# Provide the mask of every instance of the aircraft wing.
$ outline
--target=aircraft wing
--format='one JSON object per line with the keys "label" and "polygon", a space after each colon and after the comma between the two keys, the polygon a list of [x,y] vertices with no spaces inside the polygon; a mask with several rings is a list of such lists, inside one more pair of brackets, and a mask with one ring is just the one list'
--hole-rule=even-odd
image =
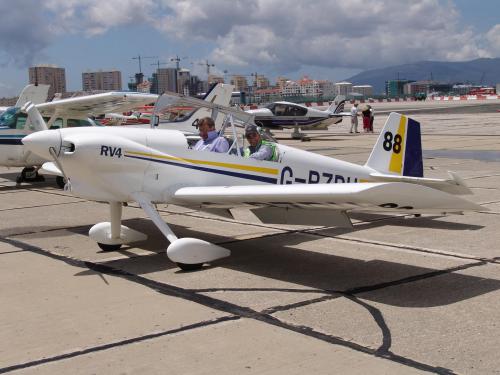
{"label": "aircraft wing", "polygon": [[158,100],[155,106],[154,113],[162,113],[169,110],[170,108],[179,107],[206,108],[223,113],[227,115],[231,114],[233,118],[245,123],[253,123],[254,115],[233,107],[227,107],[204,100],[185,96],[170,92],[166,92]]}
{"label": "aircraft wing", "polygon": [[274,223],[312,225],[351,226],[347,214],[351,211],[389,213],[393,214],[406,213],[427,213],[436,214],[486,210],[482,206],[451,194],[424,186],[400,182],[383,182],[379,183],[310,184],[275,185],[202,187],[186,187],[178,189],[174,195],[177,203],[214,211],[242,207],[249,209],[263,222]]}
{"label": "aircraft wing", "polygon": [[128,92],[109,92],[107,93],[97,94],[59,100],[36,105],[36,107],[42,115],[49,116],[56,114],[63,114],[66,116],[74,116],[78,118],[93,116],[97,116],[105,113],[118,112],[126,112],[145,105],[155,102],[158,98],[156,94],[151,94]]}

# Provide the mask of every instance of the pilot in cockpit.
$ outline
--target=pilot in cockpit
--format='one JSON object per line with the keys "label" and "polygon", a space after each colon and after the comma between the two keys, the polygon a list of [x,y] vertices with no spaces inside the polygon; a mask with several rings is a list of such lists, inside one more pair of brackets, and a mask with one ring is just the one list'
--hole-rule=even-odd
{"label": "pilot in cockpit", "polygon": [[243,156],[246,157],[259,160],[278,161],[278,151],[275,143],[267,141],[262,139],[259,129],[256,125],[250,124],[245,127],[245,136],[248,142],[249,142],[249,146],[243,150]]}
{"label": "pilot in cockpit", "polygon": [[199,120],[198,129],[199,127],[199,134],[201,138],[192,149],[196,150],[210,151],[224,153],[228,151],[229,147],[228,141],[223,137],[219,135],[215,128],[215,124],[214,120],[210,117],[206,117]]}

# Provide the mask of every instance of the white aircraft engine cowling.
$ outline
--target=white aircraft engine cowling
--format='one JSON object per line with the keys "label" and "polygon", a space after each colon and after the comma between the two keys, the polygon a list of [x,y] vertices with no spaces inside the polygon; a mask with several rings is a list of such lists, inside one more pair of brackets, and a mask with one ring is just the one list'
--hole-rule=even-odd
{"label": "white aircraft engine cowling", "polygon": [[72,190],[74,194],[93,200],[118,201],[131,201],[131,193],[142,190],[144,173],[150,162],[132,156],[150,153],[150,149],[143,144],[117,135],[108,135],[103,139],[102,135],[88,133],[63,136],[63,148],[58,158],[71,182]]}

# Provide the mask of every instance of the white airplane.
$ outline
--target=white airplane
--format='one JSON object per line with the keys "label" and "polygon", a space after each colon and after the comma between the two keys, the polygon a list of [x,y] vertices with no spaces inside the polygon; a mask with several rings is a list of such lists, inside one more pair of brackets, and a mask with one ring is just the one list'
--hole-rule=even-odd
{"label": "white airplane", "polygon": [[345,97],[341,96],[337,96],[334,101],[326,110],[322,110],[298,104],[285,101],[274,102],[263,108],[245,111],[255,116],[255,123],[260,126],[269,130],[287,128],[294,128],[292,138],[299,139],[303,137],[299,130],[302,129],[327,126],[338,123],[342,121],[343,116],[350,116],[350,113],[344,111]]}
{"label": "white airplane", "polygon": [[[216,153],[191,149],[184,134],[175,130],[139,129],[118,127],[100,128],[78,128],[41,131],[23,138],[23,142],[30,151],[45,159],[53,158],[53,162],[44,163],[43,168],[64,176],[68,181],[65,188],[75,195],[86,199],[109,202],[110,222],[97,223],[89,230],[89,236],[105,251],[117,250],[124,244],[146,240],[146,235],[121,224],[123,202],[137,202],[170,243],[166,251],[169,258],[184,270],[200,269],[204,264],[230,255],[230,251],[220,246],[196,238],[178,238],[154,207],[158,203],[174,204],[207,211],[230,217],[234,208],[250,209],[263,223],[299,224],[352,227],[349,212],[379,212],[391,214],[432,214],[457,213],[487,209],[456,195],[472,193],[459,177],[450,172],[450,180],[424,178],[419,123],[403,115],[391,113],[365,165],[361,166],[279,144],[279,161],[264,161],[241,157],[241,143],[231,118],[237,118],[244,122],[251,121],[252,116],[240,111],[189,98],[181,98],[181,105],[204,106],[230,116],[226,123],[235,135],[228,153]],[[163,95],[157,102],[156,111],[180,98]]]}
{"label": "white airplane", "polygon": [[[111,111],[126,111],[142,105],[157,101],[158,95],[119,92],[115,92],[77,97],[50,102],[45,102],[48,89],[48,85],[41,103],[39,99],[29,95],[25,96],[23,100],[19,99],[15,107],[11,107],[0,116],[0,165],[10,167],[25,167],[17,179],[17,183],[38,179],[38,168],[46,161],[28,151],[21,143],[22,138],[35,131],[46,129],[46,121],[50,128],[90,126],[97,125],[88,117]],[[29,108],[36,108],[38,112],[42,114],[44,120],[36,121],[31,121],[23,111]],[[59,184],[63,183],[62,179],[58,179]]]}

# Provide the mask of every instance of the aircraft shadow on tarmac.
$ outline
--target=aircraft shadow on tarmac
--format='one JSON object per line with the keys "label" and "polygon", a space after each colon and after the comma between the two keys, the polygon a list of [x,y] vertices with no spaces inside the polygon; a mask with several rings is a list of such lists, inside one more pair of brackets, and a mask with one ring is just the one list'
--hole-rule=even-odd
{"label": "aircraft shadow on tarmac", "polygon": [[[257,276],[303,286],[305,288],[297,288],[297,292],[317,292],[319,295],[341,293],[358,296],[371,301],[402,307],[430,307],[452,304],[488,293],[500,289],[500,280],[490,279],[463,274],[459,271],[478,268],[488,263],[481,261],[450,258],[448,268],[429,268],[377,259],[355,259],[356,255],[366,256],[366,249],[360,253],[353,251],[353,258],[335,255],[334,240],[329,254],[295,248],[296,245],[307,246],[307,242],[323,238],[310,233],[284,233],[242,240],[235,240],[229,237],[209,235],[205,232],[192,230],[182,226],[172,225],[172,229],[181,237],[194,237],[214,242],[226,247],[232,251],[232,256],[218,261],[212,266],[207,266],[199,272],[208,272],[211,267],[221,267]],[[168,260],[164,252],[168,244],[151,222],[145,219],[124,220],[124,224],[144,232],[150,236],[149,240],[136,246],[158,253],[98,263],[146,277],[152,273],[165,271],[177,267]],[[232,277],[226,287],[222,286],[226,280],[218,280],[216,288],[211,285],[205,286],[212,291],[239,291],[251,294],[255,289],[236,284]],[[463,224],[435,222],[429,219],[421,218],[415,221],[418,226],[463,229],[469,225]],[[270,292],[289,291],[271,287],[257,290]],[[83,271],[76,275],[80,276],[96,274],[92,271]],[[375,258],[377,249],[371,249]],[[331,231],[327,237],[332,237]],[[406,220],[405,225],[411,224]],[[395,256],[402,254],[395,252]],[[470,226],[474,229],[479,226]]]}

